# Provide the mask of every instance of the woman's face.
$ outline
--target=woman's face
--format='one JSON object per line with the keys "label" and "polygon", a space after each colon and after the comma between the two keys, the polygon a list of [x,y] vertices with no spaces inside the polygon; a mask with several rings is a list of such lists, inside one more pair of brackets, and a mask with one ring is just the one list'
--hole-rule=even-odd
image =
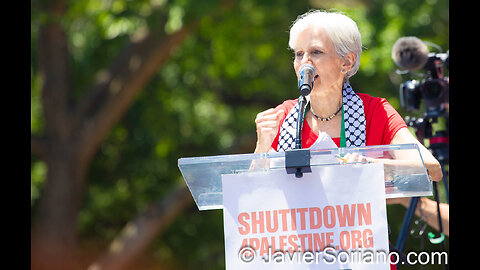
{"label": "woman's face", "polygon": [[344,72],[342,70],[345,61],[339,57],[335,50],[331,41],[326,33],[321,28],[317,28],[310,26],[299,34],[294,50],[295,55],[294,62],[294,68],[298,78],[299,76],[299,69],[302,64],[309,63],[315,67],[316,73],[312,93],[329,92],[325,90],[332,88],[335,89],[341,88],[343,84]]}

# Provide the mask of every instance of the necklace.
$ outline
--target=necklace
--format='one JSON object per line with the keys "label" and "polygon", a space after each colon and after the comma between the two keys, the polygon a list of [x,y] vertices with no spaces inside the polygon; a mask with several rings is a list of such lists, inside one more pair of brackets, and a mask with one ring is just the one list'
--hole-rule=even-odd
{"label": "necklace", "polygon": [[328,121],[332,119],[340,112],[342,108],[342,104],[340,104],[340,105],[336,112],[329,116],[325,118],[318,116],[314,113],[313,112],[311,108],[310,107],[310,111],[314,117],[318,120],[324,121]]}

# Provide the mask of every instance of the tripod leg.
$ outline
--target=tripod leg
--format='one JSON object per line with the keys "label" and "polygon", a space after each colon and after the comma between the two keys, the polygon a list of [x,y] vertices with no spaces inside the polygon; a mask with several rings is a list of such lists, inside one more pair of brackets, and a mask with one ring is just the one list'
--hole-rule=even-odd
{"label": "tripod leg", "polygon": [[442,181],[443,181],[446,194],[446,198],[448,204],[449,202],[449,191],[448,186],[447,179],[445,175],[444,167],[444,163],[441,161],[438,162],[440,163],[443,177]]}
{"label": "tripod leg", "polygon": [[420,197],[412,197],[408,208],[403,220],[402,227],[397,240],[396,249],[402,252],[403,252],[407,237],[409,233],[411,221],[412,221],[415,211],[419,198]]}

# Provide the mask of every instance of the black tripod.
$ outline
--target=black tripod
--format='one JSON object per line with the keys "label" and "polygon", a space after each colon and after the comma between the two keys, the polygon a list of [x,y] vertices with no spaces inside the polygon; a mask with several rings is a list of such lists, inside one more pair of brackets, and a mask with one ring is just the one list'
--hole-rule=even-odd
{"label": "black tripod", "polygon": [[[407,125],[414,128],[418,140],[423,144],[425,139],[429,139],[430,143],[428,149],[430,149],[434,157],[439,161],[443,175],[443,182],[445,187],[447,202],[449,202],[448,184],[445,174],[444,166],[449,163],[449,151],[448,122],[449,120],[447,111],[443,109],[436,111],[429,111],[425,113],[423,118],[411,118],[407,116],[405,119]],[[409,233],[411,224],[419,198],[420,197],[413,197],[410,202],[410,204],[404,217],[402,227],[396,245],[396,249],[402,253]],[[441,219],[439,194],[438,193],[437,182],[433,181],[434,197],[437,204],[437,209],[439,228],[439,236],[435,236],[433,233],[429,233],[428,237],[432,243],[442,243],[442,251],[446,251],[442,224]],[[446,121],[446,129],[434,132],[432,124],[436,123],[440,117],[444,118]],[[444,269],[448,269],[448,265],[444,265]],[[423,228],[420,233],[423,234]]]}

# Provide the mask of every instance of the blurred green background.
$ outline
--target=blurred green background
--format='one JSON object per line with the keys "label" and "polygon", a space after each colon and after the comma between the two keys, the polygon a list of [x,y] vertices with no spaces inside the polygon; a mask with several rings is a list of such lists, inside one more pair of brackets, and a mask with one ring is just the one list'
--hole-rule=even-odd
{"label": "blurred green background", "polygon": [[[154,73],[145,77],[123,112],[116,112],[118,120],[110,120],[111,126],[95,146],[92,158],[87,159],[83,187],[70,192],[78,196],[78,206],[71,209],[74,231],[68,232],[73,240],[65,244],[65,249],[74,249],[73,268],[86,269],[99,259],[112,252],[115,241],[130,222],[161,202],[184,182],[177,165],[178,158],[186,157],[246,153],[254,152],[256,137],[254,120],[257,113],[298,96],[296,77],[292,66],[293,54],[288,48],[288,29],[296,17],[312,8],[338,9],[356,21],[360,30],[364,47],[359,71],[350,81],[356,91],[386,98],[403,116],[407,116],[400,106],[398,89],[401,82],[411,78],[395,74],[396,67],[390,55],[394,41],[403,36],[414,36],[439,45],[446,51],[449,47],[449,2],[444,0],[298,1],[276,0],[203,1],[181,0],[78,0],[74,1],[31,1],[31,136],[49,139],[50,145],[61,145],[53,134],[56,118],[45,112],[49,109],[55,109],[56,101],[43,94],[48,85],[48,59],[54,59],[55,51],[41,52],[42,30],[54,25],[63,30],[67,51],[64,56],[68,87],[58,88],[67,92],[65,115],[75,111],[101,79],[106,70],[127,70],[131,67],[116,62],[144,35],[154,33],[168,37],[185,30],[187,34],[168,48],[162,41],[148,50],[164,52],[167,56],[156,64]],[[118,269],[225,269],[222,211],[216,210],[199,212],[190,197],[189,202],[161,225],[162,229],[148,237],[148,244],[120,265]],[[48,187],[48,172],[60,169],[47,162],[49,153],[36,148],[32,138],[31,175],[31,220],[32,231],[58,209],[41,204]],[[391,243],[396,242],[406,208],[399,205],[389,205],[387,209]],[[408,237],[406,251],[441,250],[441,246],[431,244],[425,238],[423,250],[418,238]],[[441,201],[445,201],[444,185],[440,185]],[[425,265],[425,269],[440,269],[439,265]],[[75,136],[69,136],[68,143],[75,142]],[[141,74],[150,74],[142,71],[143,65],[139,64]],[[136,64],[133,57],[126,63]],[[422,269],[417,265],[408,269]]]}

